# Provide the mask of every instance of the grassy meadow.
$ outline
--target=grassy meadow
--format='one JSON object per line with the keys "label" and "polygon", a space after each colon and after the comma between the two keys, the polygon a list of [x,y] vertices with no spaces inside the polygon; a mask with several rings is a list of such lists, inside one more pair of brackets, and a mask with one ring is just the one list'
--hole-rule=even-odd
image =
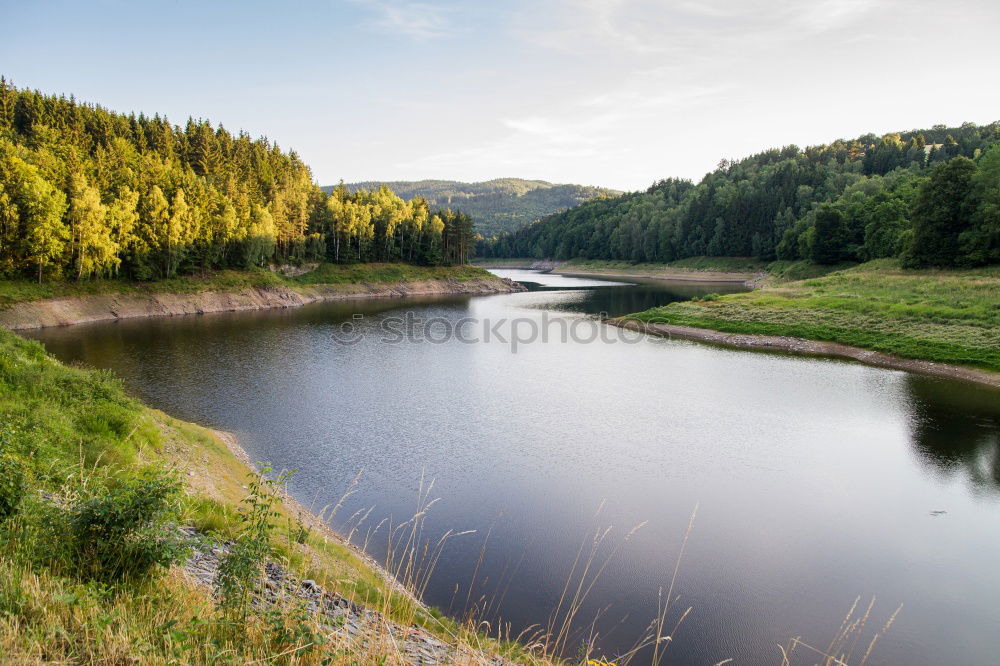
{"label": "grassy meadow", "polygon": [[677,279],[715,281],[755,281],[763,278],[771,282],[806,279],[823,275],[855,264],[845,264],[841,266],[825,266],[806,261],[776,261],[766,262],[744,257],[712,257],[700,256],[681,259],[666,263],[658,263],[580,259],[573,259],[559,265],[553,272],[572,274],[595,274],[618,275],[625,277],[645,277],[657,279]]}
{"label": "grassy meadow", "polygon": [[1000,371],[1000,266],[969,270],[902,270],[894,260],[880,260],[836,271],[816,278],[784,282],[753,292],[710,297],[697,301],[674,303],[630,316],[643,322],[682,325],[736,333],[790,336],[842,343],[911,358]]}

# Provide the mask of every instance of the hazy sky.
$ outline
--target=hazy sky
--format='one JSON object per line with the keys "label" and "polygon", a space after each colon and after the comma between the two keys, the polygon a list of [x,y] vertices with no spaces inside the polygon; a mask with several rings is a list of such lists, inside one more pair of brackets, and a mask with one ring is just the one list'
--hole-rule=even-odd
{"label": "hazy sky", "polygon": [[667,176],[699,178],[722,158],[738,158],[775,145],[824,143],[837,138],[970,121],[983,124],[1000,119],[1000,1],[919,0],[545,0],[473,1],[337,0],[298,2],[190,2],[1,0],[0,70],[19,86],[69,94],[120,111],[160,112],[181,125],[189,115],[268,137],[301,154],[319,182],[437,178],[476,180],[510,176],[638,189]]}

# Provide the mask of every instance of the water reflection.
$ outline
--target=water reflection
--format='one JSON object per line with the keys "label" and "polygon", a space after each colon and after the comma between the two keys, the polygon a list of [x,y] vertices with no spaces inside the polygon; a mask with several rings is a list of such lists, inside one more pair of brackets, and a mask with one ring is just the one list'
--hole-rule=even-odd
{"label": "water reflection", "polygon": [[[488,614],[521,629],[548,620],[582,540],[597,527],[613,525],[618,539],[634,524],[648,521],[604,573],[580,617],[598,621],[607,655],[629,648],[656,612],[657,587],[667,584],[692,507],[699,502],[699,515],[678,583],[684,606],[694,608],[668,658],[674,663],[711,664],[732,657],[743,663],[775,663],[775,645],[797,634],[820,641],[835,630],[856,594],[879,596],[883,619],[902,601],[907,606],[877,653],[884,663],[988,663],[995,658],[994,628],[1000,625],[1000,583],[993,574],[1000,551],[1000,495],[997,490],[997,391],[842,362],[727,349],[650,337],[635,345],[588,344],[555,338],[513,352],[502,343],[385,344],[378,333],[382,319],[404,312],[450,321],[552,316],[576,321],[596,312],[624,313],[663,303],[699,286],[659,284],[632,286],[599,286],[494,296],[334,302],[287,310],[127,321],[35,332],[59,358],[114,369],[134,392],[175,416],[235,431],[253,458],[300,470],[292,490],[309,505],[335,504],[358,470],[365,470],[362,484],[337,521],[375,506],[368,524],[411,517],[421,471],[436,481],[435,495],[444,498],[426,518],[429,538],[453,530],[478,530],[448,545],[426,594],[431,603],[461,613],[467,599],[496,600]],[[347,321],[363,332],[356,344],[340,344],[334,334]],[[384,531],[371,540],[374,555],[383,555]],[[600,520],[593,513],[606,500]]]}
{"label": "water reflection", "polygon": [[907,377],[907,385],[912,401],[911,436],[913,444],[922,461],[943,476],[960,476],[975,487],[995,492],[1000,491],[1000,392],[985,390],[964,383],[911,375]]}
{"label": "water reflection", "polygon": [[558,299],[540,300],[535,307],[539,309],[551,309],[582,314],[595,314],[606,313],[610,318],[638,312],[673,302],[684,301],[713,292],[720,294],[745,292],[750,289],[739,282],[719,282],[705,283],[693,281],[675,281],[640,279],[630,279],[626,282],[603,279],[585,278],[523,270],[494,270],[495,274],[521,282],[533,290],[549,291],[554,290],[572,290],[571,294]]}

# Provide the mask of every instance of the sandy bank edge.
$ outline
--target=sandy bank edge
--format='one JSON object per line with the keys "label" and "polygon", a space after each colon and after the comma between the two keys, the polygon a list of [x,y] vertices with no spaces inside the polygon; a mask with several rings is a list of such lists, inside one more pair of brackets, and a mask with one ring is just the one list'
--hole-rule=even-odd
{"label": "sandy bank edge", "polygon": [[191,293],[158,293],[143,295],[98,294],[16,303],[0,311],[0,325],[12,331],[134,318],[256,310],[296,307],[319,301],[373,298],[394,298],[410,296],[445,294],[492,294],[525,291],[524,286],[504,278],[483,278],[463,281],[455,279],[427,280],[393,283],[370,283],[310,285],[293,288],[283,287],[249,288],[236,291],[206,291]]}
{"label": "sandy bank edge", "polygon": [[769,273],[729,273],[722,271],[683,271],[655,274],[605,272],[589,271],[569,268],[565,270],[561,269],[555,269],[550,272],[572,277],[573,276],[652,280],[665,281],[682,281],[700,283],[710,283],[741,284],[755,289],[764,278],[768,277]]}
{"label": "sandy bank edge", "polygon": [[590,270],[585,267],[567,266],[567,261],[544,260],[530,261],[514,261],[488,260],[474,264],[488,270],[497,269],[538,270],[568,276],[593,277],[669,281],[683,281],[701,283],[713,283],[742,284],[751,288],[758,288],[770,274],[766,272],[734,271],[719,271],[684,269],[667,270],[654,273],[643,273],[623,271]]}
{"label": "sandy bank edge", "polygon": [[[400,594],[404,596],[422,608],[427,609],[426,605],[371,556],[359,547],[348,541],[317,514],[303,505],[286,491],[281,494],[281,500],[289,509],[298,515],[302,522],[327,538],[348,548],[369,567],[377,573]],[[224,444],[232,455],[247,468],[248,473],[258,471],[247,451],[240,445],[238,438],[230,432],[203,426]]]}
{"label": "sandy bank edge", "polygon": [[879,367],[967,381],[1000,389],[1000,373],[966,367],[907,358],[838,343],[812,340],[794,337],[731,333],[680,325],[649,323],[626,318],[608,319],[606,323],[624,328],[673,338],[686,339],[739,348],[788,352],[805,355],[845,358]]}

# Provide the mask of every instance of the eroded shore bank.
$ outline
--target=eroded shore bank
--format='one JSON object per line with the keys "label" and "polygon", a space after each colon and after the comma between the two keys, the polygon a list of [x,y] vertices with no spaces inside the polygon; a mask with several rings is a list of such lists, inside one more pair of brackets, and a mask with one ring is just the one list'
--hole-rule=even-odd
{"label": "eroded shore bank", "polygon": [[715,270],[674,267],[667,265],[647,265],[637,270],[602,268],[592,267],[571,261],[549,260],[494,260],[477,261],[475,265],[488,269],[502,269],[535,270],[573,277],[673,281],[706,283],[742,284],[751,288],[758,288],[770,274],[765,271],[751,271]]}
{"label": "eroded shore bank", "polygon": [[632,273],[624,272],[589,271],[576,268],[564,269],[556,269],[551,272],[570,277],[586,277],[595,278],[650,280],[704,283],[741,284],[751,288],[757,288],[768,276],[767,272],[757,273],[737,273],[722,271],[683,271],[641,272]]}
{"label": "eroded shore bank", "polygon": [[608,319],[606,323],[624,328],[672,338],[691,340],[745,349],[778,351],[806,355],[844,358],[879,367],[973,382],[1000,389],[1000,373],[985,370],[929,361],[911,359],[839,343],[813,340],[795,337],[732,333],[681,325],[648,323],[626,317],[614,319]]}
{"label": "eroded shore bank", "polygon": [[522,285],[506,278],[482,278],[465,280],[452,279],[436,280],[420,280],[391,283],[362,282],[350,284],[321,284],[290,287],[278,286],[246,288],[235,291],[204,291],[192,293],[109,294],[81,295],[15,303],[0,311],[0,325],[13,331],[123,319],[297,307],[319,301],[401,297],[426,295],[511,293],[526,290]]}

